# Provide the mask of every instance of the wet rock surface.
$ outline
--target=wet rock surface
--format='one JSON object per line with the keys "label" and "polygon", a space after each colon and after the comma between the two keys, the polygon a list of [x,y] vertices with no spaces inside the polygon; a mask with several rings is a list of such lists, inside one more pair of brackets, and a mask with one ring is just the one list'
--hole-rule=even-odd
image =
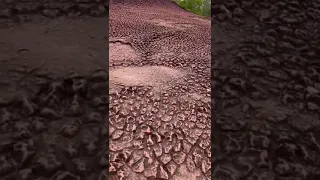
{"label": "wet rock surface", "polygon": [[318,179],[320,167],[318,162],[320,158],[319,148],[320,138],[319,103],[317,99],[319,92],[319,56],[318,52],[319,40],[319,1],[311,1],[305,2],[292,0],[286,1],[240,1],[230,0],[226,1],[214,0],[212,4],[212,37],[213,41],[212,48],[213,98],[215,103],[212,116],[214,121],[211,126],[213,139],[212,145],[214,150],[212,156],[213,179],[234,180],[246,179],[250,180],[259,179],[277,180],[284,179],[303,179],[307,180]]}
{"label": "wet rock surface", "polygon": [[[210,20],[187,12],[170,1],[132,1],[124,2],[115,0],[110,2],[110,27],[109,34],[111,47],[110,52],[110,100],[109,117],[110,163],[109,172],[111,178],[118,179],[142,180],[147,179],[180,179],[184,178],[192,180],[201,179],[210,179],[211,162],[210,127],[211,110],[210,93]],[[124,53],[120,57],[118,53]]]}

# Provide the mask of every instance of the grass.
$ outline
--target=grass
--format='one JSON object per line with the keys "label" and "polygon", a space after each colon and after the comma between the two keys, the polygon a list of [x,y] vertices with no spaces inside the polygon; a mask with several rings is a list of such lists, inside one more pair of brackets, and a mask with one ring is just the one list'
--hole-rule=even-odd
{"label": "grass", "polygon": [[182,7],[188,11],[189,11],[202,16],[211,16],[211,0],[175,0],[175,1],[178,5]]}

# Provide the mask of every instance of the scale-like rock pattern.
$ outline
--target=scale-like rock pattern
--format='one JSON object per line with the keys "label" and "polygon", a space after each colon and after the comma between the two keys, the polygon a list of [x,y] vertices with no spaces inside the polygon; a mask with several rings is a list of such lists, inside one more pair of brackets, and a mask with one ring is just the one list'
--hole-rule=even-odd
{"label": "scale-like rock pattern", "polygon": [[214,108],[212,129],[214,140],[212,145],[214,149],[212,156],[213,172],[213,179],[234,180],[246,179],[251,180],[271,180],[294,179],[314,180],[319,178],[320,143],[319,98],[319,33],[319,1],[315,0],[309,1],[298,1],[294,0],[282,1],[267,0],[261,1],[213,0],[212,5],[212,50],[213,96],[215,104]]}

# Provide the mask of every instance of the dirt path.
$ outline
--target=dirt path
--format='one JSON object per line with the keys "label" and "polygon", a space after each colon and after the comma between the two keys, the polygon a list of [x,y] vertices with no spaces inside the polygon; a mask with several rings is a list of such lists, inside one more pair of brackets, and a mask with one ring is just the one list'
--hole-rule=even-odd
{"label": "dirt path", "polygon": [[211,160],[210,127],[211,108],[210,101],[210,68],[211,64],[210,57],[210,19],[205,19],[185,11],[171,1],[154,1],[139,0],[135,1],[110,1],[110,28],[109,32],[110,42],[110,107],[109,111],[110,163],[110,177],[116,179],[142,180],[147,179],[170,179],[175,180],[186,179],[191,180],[210,179]]}

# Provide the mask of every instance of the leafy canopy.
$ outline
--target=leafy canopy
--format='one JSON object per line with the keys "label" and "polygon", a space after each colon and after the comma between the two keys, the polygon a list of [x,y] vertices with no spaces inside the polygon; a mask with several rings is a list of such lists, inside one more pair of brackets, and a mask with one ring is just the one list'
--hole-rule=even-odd
{"label": "leafy canopy", "polygon": [[211,0],[175,0],[176,3],[180,6],[189,11],[199,15],[206,16],[211,16]]}

